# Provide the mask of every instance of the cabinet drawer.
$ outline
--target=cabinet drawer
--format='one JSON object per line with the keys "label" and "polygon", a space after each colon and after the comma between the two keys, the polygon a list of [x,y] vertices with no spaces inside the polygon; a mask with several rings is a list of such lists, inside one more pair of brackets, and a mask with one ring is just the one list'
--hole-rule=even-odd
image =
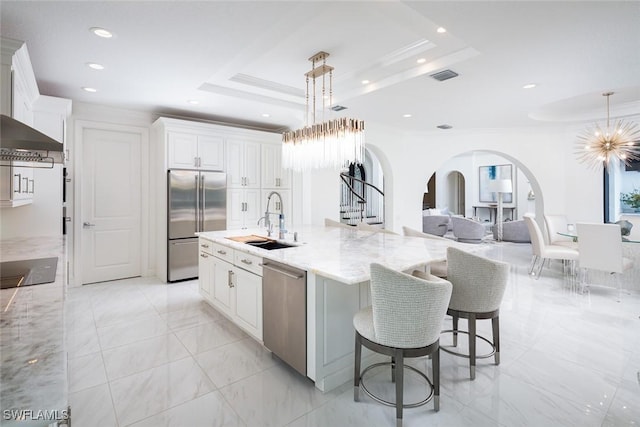
{"label": "cabinet drawer", "polygon": [[262,258],[258,256],[250,254],[237,250],[236,249],[234,257],[234,264],[239,267],[256,274],[262,276],[262,268],[261,266],[262,262]]}
{"label": "cabinet drawer", "polygon": [[212,255],[213,255],[213,242],[210,241],[202,238],[200,238],[198,243],[199,245],[199,251],[202,252]]}
{"label": "cabinet drawer", "polygon": [[233,263],[233,249],[223,245],[216,243],[212,243],[212,254],[217,257],[230,263]]}

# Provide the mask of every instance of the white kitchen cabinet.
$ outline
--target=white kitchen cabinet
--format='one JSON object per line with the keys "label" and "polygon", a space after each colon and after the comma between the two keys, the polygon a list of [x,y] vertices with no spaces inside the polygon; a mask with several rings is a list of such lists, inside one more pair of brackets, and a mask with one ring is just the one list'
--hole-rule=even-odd
{"label": "white kitchen cabinet", "polygon": [[233,276],[235,293],[235,297],[236,323],[244,329],[248,331],[259,340],[263,340],[262,327],[262,277],[240,268],[236,268]]}
{"label": "white kitchen cabinet", "polygon": [[224,142],[223,138],[215,136],[169,131],[167,136],[168,140],[168,168],[185,169],[224,170]]}
{"label": "white kitchen cabinet", "polygon": [[11,166],[6,166],[0,167],[0,181],[3,185],[0,185],[0,207],[16,207],[26,205],[32,203],[35,189],[34,172],[34,168],[25,167],[21,167],[21,162],[11,162]]}
{"label": "white kitchen cabinet", "polygon": [[232,249],[218,244],[210,245],[211,251],[207,253],[207,248],[202,248],[203,243],[209,246],[210,242],[202,238],[200,240],[199,285],[200,293],[211,305],[252,336],[261,341],[263,336],[262,327],[262,258],[242,251]]}
{"label": "white kitchen cabinet", "polygon": [[212,297],[212,288],[215,265],[214,259],[215,259],[210,250],[211,242],[200,240],[200,247],[199,276],[198,280],[199,284],[199,289],[204,298],[210,301]]}
{"label": "white kitchen cabinet", "polygon": [[213,293],[212,296],[212,301],[215,307],[221,312],[231,317],[234,317],[235,295],[233,287],[232,277],[234,273],[234,268],[233,264],[227,262],[217,258],[214,261],[214,273],[211,288]]}
{"label": "white kitchen cabinet", "polygon": [[291,171],[282,168],[282,148],[281,144],[263,144],[261,153],[262,161],[262,188],[285,189],[290,188],[291,178]]}
{"label": "white kitchen cabinet", "polygon": [[227,139],[227,184],[229,188],[260,188],[261,166],[260,157],[261,159],[261,145],[259,142],[236,139]]}
{"label": "white kitchen cabinet", "polygon": [[227,229],[243,228],[247,228],[256,226],[258,220],[262,215],[260,200],[260,190],[256,189],[235,189],[231,188],[227,190]]}

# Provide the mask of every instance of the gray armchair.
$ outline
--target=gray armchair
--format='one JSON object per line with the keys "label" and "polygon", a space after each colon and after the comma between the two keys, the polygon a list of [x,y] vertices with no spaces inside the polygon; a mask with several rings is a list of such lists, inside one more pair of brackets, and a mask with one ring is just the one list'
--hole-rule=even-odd
{"label": "gray armchair", "polygon": [[453,233],[456,238],[459,242],[470,243],[481,243],[486,233],[484,224],[470,219],[459,217],[451,217]]}
{"label": "gray armchair", "polygon": [[[524,243],[530,243],[531,241],[530,235],[527,226],[523,220],[518,220],[516,221],[509,221],[502,223],[502,240],[507,242]],[[493,236],[497,241],[497,226],[493,226]]]}
{"label": "gray armchair", "polygon": [[440,215],[430,215],[426,216],[423,216],[423,232],[426,233],[438,236],[443,236],[447,231],[450,219],[450,216]]}

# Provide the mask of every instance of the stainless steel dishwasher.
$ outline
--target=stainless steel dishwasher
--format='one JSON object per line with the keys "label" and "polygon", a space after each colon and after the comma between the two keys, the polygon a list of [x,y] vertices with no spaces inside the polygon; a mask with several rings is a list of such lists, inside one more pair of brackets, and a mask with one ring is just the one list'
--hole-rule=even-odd
{"label": "stainless steel dishwasher", "polygon": [[264,345],[283,361],[305,376],[306,376],[306,272],[281,263],[264,260],[263,265],[263,339]]}

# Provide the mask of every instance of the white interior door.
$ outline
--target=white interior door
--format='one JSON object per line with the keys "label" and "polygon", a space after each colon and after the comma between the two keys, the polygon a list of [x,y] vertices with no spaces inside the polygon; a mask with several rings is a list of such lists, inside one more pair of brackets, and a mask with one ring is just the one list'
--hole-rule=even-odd
{"label": "white interior door", "polygon": [[81,214],[82,228],[81,252],[82,256],[82,284],[91,283],[137,276],[141,276],[141,153],[142,135],[134,132],[89,128],[84,128],[82,135],[82,210]]}

